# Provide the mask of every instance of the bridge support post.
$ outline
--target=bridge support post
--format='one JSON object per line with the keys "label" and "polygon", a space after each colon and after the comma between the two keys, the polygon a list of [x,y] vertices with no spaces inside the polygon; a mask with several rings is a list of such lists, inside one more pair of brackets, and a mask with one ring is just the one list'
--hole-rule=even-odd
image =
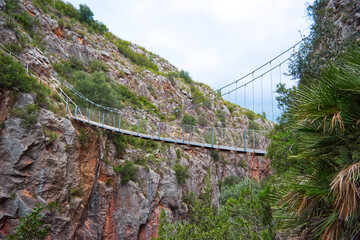
{"label": "bridge support post", "polygon": [[139,135],[139,120],[138,118],[137,125],[137,135]]}
{"label": "bridge support post", "polygon": [[161,137],[161,126],[159,121],[158,126],[158,138],[160,141]]}
{"label": "bridge support post", "polygon": [[244,151],[246,151],[246,130],[244,130]]}
{"label": "bridge support post", "polygon": [[90,115],[90,107],[88,110],[88,123],[89,125]]}
{"label": "bridge support post", "polygon": [[[69,110],[68,97],[66,97],[66,112],[69,114],[70,111]],[[71,114],[70,115],[71,117]]]}
{"label": "bridge support post", "polygon": [[102,118],[102,126],[104,129],[104,113],[103,111]]}
{"label": "bridge support post", "polygon": [[214,142],[214,128],[212,128],[212,142],[211,143],[213,148]]}
{"label": "bridge support post", "polygon": [[119,113],[119,131],[121,131],[121,115]]}
{"label": "bridge support post", "polygon": [[183,144],[185,141],[185,125],[183,125]]}
{"label": "bridge support post", "polygon": [[75,112],[74,114],[75,116],[75,120],[77,120],[77,110],[78,106],[76,104],[75,108]]}

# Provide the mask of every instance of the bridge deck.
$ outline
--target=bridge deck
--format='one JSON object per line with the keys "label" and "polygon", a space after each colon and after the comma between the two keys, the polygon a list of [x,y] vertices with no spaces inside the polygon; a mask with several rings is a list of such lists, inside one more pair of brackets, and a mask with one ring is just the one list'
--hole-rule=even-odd
{"label": "bridge deck", "polygon": [[232,151],[240,153],[253,153],[257,155],[265,155],[266,151],[265,150],[242,148],[230,147],[212,144],[201,143],[192,141],[185,141],[178,139],[174,139],[162,137],[140,133],[130,131],[117,128],[109,125],[101,124],[97,122],[84,118],[78,116],[76,117],[72,115],[70,117],[75,120],[94,126],[98,127],[115,132],[136,137],[158,141],[182,145],[186,145],[198,147],[201,147],[209,149],[215,149],[223,151]]}

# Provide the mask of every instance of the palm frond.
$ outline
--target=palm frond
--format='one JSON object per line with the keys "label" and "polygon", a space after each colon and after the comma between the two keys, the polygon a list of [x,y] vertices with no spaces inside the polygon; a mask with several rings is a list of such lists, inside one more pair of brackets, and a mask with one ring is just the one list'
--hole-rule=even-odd
{"label": "palm frond", "polygon": [[342,219],[347,220],[351,214],[354,214],[357,208],[360,196],[359,191],[360,180],[359,182],[360,168],[360,162],[351,165],[338,173],[337,175],[331,183],[331,190],[336,197],[335,202],[335,206],[339,213],[339,217]]}

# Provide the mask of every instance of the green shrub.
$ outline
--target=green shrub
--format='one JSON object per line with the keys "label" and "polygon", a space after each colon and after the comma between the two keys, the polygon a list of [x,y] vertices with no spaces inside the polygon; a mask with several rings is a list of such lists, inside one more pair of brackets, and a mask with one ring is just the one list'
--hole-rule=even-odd
{"label": "green shrub", "polygon": [[96,32],[103,35],[104,34],[108,32],[109,30],[103,23],[96,20],[92,22],[91,26],[95,31]]}
{"label": "green shrub", "polygon": [[18,54],[22,52],[23,48],[21,45],[14,43],[9,42],[9,43],[4,44],[6,48],[10,50],[13,53]]}
{"label": "green shrub", "polygon": [[20,7],[20,1],[18,0],[7,0],[5,6],[5,12],[10,15],[14,14],[19,12],[21,8]]}
{"label": "green shrub", "polygon": [[141,54],[134,52],[129,46],[130,43],[129,42],[118,39],[117,43],[116,41],[116,45],[118,48],[119,52],[123,54],[124,56],[128,58],[134,63],[140,66],[143,66],[147,68],[156,72],[158,71],[158,69],[157,65],[152,62],[145,56]]}
{"label": "green shrub", "polygon": [[232,104],[228,106],[228,108],[231,114],[233,113],[235,109],[234,104],[233,106]]}
{"label": "green shrub", "polygon": [[3,89],[10,89],[17,88],[21,91],[25,92],[29,92],[35,89],[38,84],[37,83],[36,78],[32,77],[26,75],[26,71],[25,70],[21,64],[13,60],[14,59],[10,56],[0,54],[0,87]]}
{"label": "green shrub", "polygon": [[36,122],[37,124],[37,116],[38,106],[35,104],[28,104],[24,109],[18,108],[13,108],[11,112],[14,116],[18,117],[24,120],[22,123],[25,126],[30,126],[35,124]]}
{"label": "green shrub", "polygon": [[69,59],[69,63],[72,69],[79,70],[85,70],[86,68],[85,63],[80,59],[74,56],[71,56]]}
{"label": "green shrub", "polygon": [[24,11],[19,14],[15,14],[14,17],[18,23],[22,24],[22,25],[25,30],[26,31],[32,36],[34,36],[36,33],[36,28],[39,23],[39,20],[36,18],[30,15],[28,12]]}
{"label": "green shrub", "polygon": [[124,136],[119,134],[110,134],[109,136],[108,134],[110,141],[111,139],[116,148],[117,152],[117,153],[116,157],[120,157],[124,156],[126,148],[127,148],[127,143]]}
{"label": "green shrub", "polygon": [[184,83],[193,84],[193,81],[191,77],[190,76],[189,72],[182,70],[179,72],[179,76],[186,82]]}
{"label": "green shrub", "polygon": [[256,114],[252,111],[249,110],[245,111],[245,114],[249,120],[254,120],[256,116]]}
{"label": "green shrub", "polygon": [[259,124],[256,122],[252,120],[250,120],[249,127],[249,129],[256,130],[260,130],[261,128],[260,124]]}
{"label": "green shrub", "polygon": [[140,157],[136,159],[135,159],[134,163],[138,165],[140,165],[147,166],[148,160],[144,157]]}
{"label": "green shrub", "polygon": [[48,142],[48,144],[56,140],[58,136],[55,132],[45,132],[45,136],[46,135],[49,137]]}
{"label": "green shrub", "polygon": [[64,20],[63,19],[59,19],[58,22],[59,27],[63,30],[65,25]]}
{"label": "green shrub", "polygon": [[121,184],[125,184],[129,182],[131,180],[136,181],[137,167],[133,165],[135,164],[129,161],[127,159],[123,165],[113,166],[113,168],[115,172],[120,174],[121,178]]}
{"label": "green shrub", "polygon": [[185,125],[196,125],[197,123],[197,121],[195,117],[193,116],[191,116],[187,114],[186,113],[183,117],[182,121],[181,123]]}
{"label": "green shrub", "polygon": [[217,150],[215,149],[210,149],[209,152],[209,154],[213,160],[215,162],[219,161],[220,158]]}
{"label": "green shrub", "polygon": [[176,151],[177,159],[181,159],[182,156],[181,151],[182,150],[178,149]]}
{"label": "green shrub", "polygon": [[79,188],[71,187],[68,192],[68,195],[71,197],[77,196],[78,197],[83,197],[85,193],[84,194],[83,188],[81,185]]}
{"label": "green shrub", "polygon": [[219,198],[219,202],[221,205],[225,205],[229,198],[237,199],[243,190],[249,186],[251,186],[251,191],[252,191],[256,194],[258,193],[261,188],[260,184],[255,181],[257,180],[251,179],[244,179],[240,180],[230,179],[224,184],[223,182],[223,185],[221,194]]}
{"label": "green shrub", "polygon": [[181,185],[185,184],[186,180],[189,176],[188,169],[185,167],[177,163],[176,163],[173,168],[173,169],[175,172],[175,174],[178,184]]}
{"label": "green shrub", "polygon": [[49,6],[52,2],[52,0],[34,0],[35,5],[40,8],[41,8],[41,9],[44,13],[48,13],[48,10]]}
{"label": "green shrub", "polygon": [[56,209],[60,214],[62,213],[62,209],[61,204],[60,206],[57,202],[53,201],[49,203],[48,202],[47,208],[52,212],[54,212]]}
{"label": "green shrub", "polygon": [[235,185],[241,182],[241,179],[237,176],[232,175],[230,176],[225,177],[223,181],[222,182],[222,187],[230,187]]}
{"label": "green shrub", "polygon": [[111,181],[111,179],[107,179],[106,182],[106,186],[109,186],[107,187],[111,186],[112,179]]}
{"label": "green shrub", "polygon": [[216,112],[216,114],[218,118],[222,123],[224,127],[226,126],[226,122],[225,113],[221,110],[218,109]]}
{"label": "green shrub", "polygon": [[89,65],[90,73],[95,73],[93,72],[99,71],[108,72],[108,68],[106,64],[102,61],[100,61],[95,59],[90,61],[89,60]]}
{"label": "green shrub", "polygon": [[26,126],[30,126],[36,124],[38,120],[36,115],[30,115],[25,119],[24,120],[23,124]]}
{"label": "green shrub", "polygon": [[37,84],[36,85],[36,89],[34,90],[36,93],[35,103],[39,106],[44,108],[48,108],[51,104],[51,103],[47,97],[51,95],[51,91],[49,87],[43,85]]}
{"label": "green shrub", "polygon": [[205,106],[209,107],[210,106],[207,102],[207,100],[204,96],[195,86],[191,86],[192,98],[194,100],[192,100],[194,104],[195,104],[205,103],[204,107]]}
{"label": "green shrub", "polygon": [[80,15],[77,9],[70,3],[66,3],[60,0],[56,0],[54,5],[57,10],[61,12],[61,14],[65,15],[73,19],[79,19],[80,17]]}
{"label": "green shrub", "polygon": [[246,164],[244,160],[242,159],[240,159],[238,163],[238,167],[245,168],[246,166]]}
{"label": "green shrub", "polygon": [[176,84],[176,78],[180,76],[179,75],[177,72],[169,72],[168,74],[167,72],[167,77],[169,81],[170,81],[173,86],[177,85]]}
{"label": "green shrub", "polygon": [[5,22],[5,27],[6,27],[13,30],[17,28],[17,24],[16,24],[10,19]]}
{"label": "green shrub", "polygon": [[84,147],[88,139],[88,135],[87,131],[83,128],[81,128],[80,131],[78,138],[80,142],[82,148],[83,147]]}
{"label": "green shrub", "polygon": [[7,240],[34,239],[44,239],[47,237],[48,233],[48,227],[44,226],[45,225],[43,221],[41,219],[43,218],[43,214],[41,213],[43,209],[42,205],[37,204],[35,208],[34,207],[32,212],[26,214],[24,218],[20,218],[19,225],[15,228],[15,233],[7,236],[6,238]]}

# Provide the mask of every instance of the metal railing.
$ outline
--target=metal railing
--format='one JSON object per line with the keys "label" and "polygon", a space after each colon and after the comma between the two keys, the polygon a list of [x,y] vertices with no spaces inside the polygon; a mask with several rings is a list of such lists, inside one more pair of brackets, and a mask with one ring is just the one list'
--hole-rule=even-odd
{"label": "metal railing", "polygon": [[122,113],[107,112],[102,110],[87,108],[82,108],[76,105],[71,107],[68,103],[67,108],[70,112],[70,116],[74,119],[85,123],[112,131],[154,140],[211,148],[247,152],[255,152],[260,154],[264,154],[268,143],[267,138],[268,131],[245,129],[237,129],[214,127],[208,127],[160,122],[154,119],[143,116],[138,117]]}

